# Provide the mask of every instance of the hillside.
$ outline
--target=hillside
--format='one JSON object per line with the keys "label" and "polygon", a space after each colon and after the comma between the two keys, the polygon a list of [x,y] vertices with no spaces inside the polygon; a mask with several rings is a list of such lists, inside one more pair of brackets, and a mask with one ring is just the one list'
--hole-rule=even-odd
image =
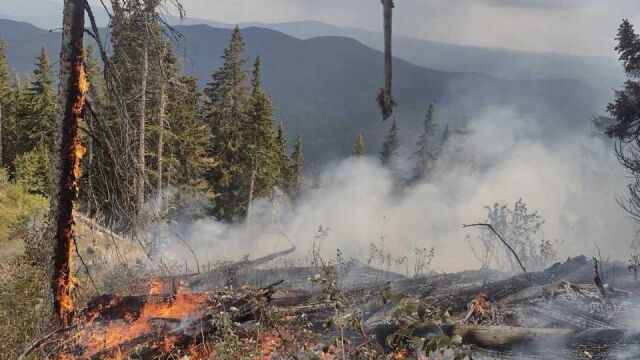
{"label": "hillside", "polygon": [[[308,164],[318,164],[349,154],[353,142],[358,133],[363,133],[370,152],[376,152],[388,125],[380,122],[375,97],[381,82],[382,54],[353,39],[341,37],[319,37],[306,40],[298,39],[279,32],[262,28],[248,28],[244,30],[248,57],[253,58],[259,54],[263,61],[265,86],[272,96],[278,111],[278,118],[284,121],[290,138],[299,132],[305,140],[305,157]],[[591,88],[580,81],[566,79],[544,80],[508,80],[476,73],[455,73],[439,71],[417,66],[398,58],[395,62],[395,95],[399,106],[397,111],[406,144],[413,144],[417,136],[412,134],[419,128],[428,102],[435,101],[438,105],[438,121],[458,121],[473,114],[488,105],[506,105],[518,108],[555,127],[552,133],[561,135],[564,131],[587,123],[590,115],[600,112],[610,93]],[[230,30],[200,25],[175,27],[186,37],[185,43],[179,45],[176,51],[183,58],[186,72],[197,77],[202,87],[208,82],[212,70],[221,64],[220,56],[230,37]],[[28,24],[0,19],[0,34],[8,43],[8,59],[11,67],[21,74],[30,71],[39,46],[23,44],[46,44],[49,54],[56,55],[59,51],[59,34],[39,29]]]}

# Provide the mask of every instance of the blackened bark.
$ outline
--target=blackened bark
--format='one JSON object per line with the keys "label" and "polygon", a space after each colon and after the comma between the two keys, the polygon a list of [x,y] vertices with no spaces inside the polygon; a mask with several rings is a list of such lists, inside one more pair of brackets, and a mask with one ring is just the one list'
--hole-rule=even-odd
{"label": "blackened bark", "polygon": [[85,75],[83,62],[84,0],[66,0],[64,4],[62,42],[60,60],[59,86],[56,123],[57,127],[57,160],[54,165],[54,176],[55,186],[52,206],[55,234],[53,241],[52,276],[51,283],[53,299],[54,322],[65,327],[71,323],[74,306],[71,294],[74,281],[71,272],[72,254],[74,250],[74,204],[78,197],[80,170],[80,161],[85,151],[81,143],[79,129],[84,103],[84,98],[88,85]]}

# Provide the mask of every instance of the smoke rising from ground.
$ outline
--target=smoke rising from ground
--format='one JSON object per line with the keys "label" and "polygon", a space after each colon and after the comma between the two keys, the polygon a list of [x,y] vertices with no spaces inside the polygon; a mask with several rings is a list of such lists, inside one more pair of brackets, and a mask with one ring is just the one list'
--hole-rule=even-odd
{"label": "smoke rising from ground", "polygon": [[[624,196],[628,179],[624,170],[617,162],[610,143],[585,131],[568,136],[559,142],[551,143],[542,138],[544,131],[536,120],[511,109],[492,107],[469,119],[466,135],[453,135],[439,160],[435,174],[430,181],[414,185],[405,185],[404,177],[381,166],[376,157],[350,158],[326,167],[320,174],[316,185],[306,191],[294,205],[270,199],[257,201],[251,225],[229,225],[209,218],[177,225],[172,231],[179,232],[195,251],[201,264],[218,260],[239,260],[244,254],[254,258],[289,247],[289,240],[298,247],[292,257],[303,259],[308,257],[314,243],[320,244],[322,256],[333,257],[339,247],[345,256],[367,261],[369,243],[384,244],[384,251],[396,256],[406,256],[412,261],[414,248],[436,247],[436,254],[432,269],[447,271],[479,268],[479,264],[464,239],[467,234],[476,235],[480,230],[462,229],[462,224],[485,221],[487,213],[483,207],[497,202],[511,205],[521,197],[531,210],[537,210],[546,221],[542,235],[547,239],[561,241],[558,259],[584,254],[592,257],[596,252],[595,244],[599,244],[604,256],[626,260],[630,243],[635,233],[634,223],[617,204],[616,199]],[[191,261],[192,256],[180,241],[170,241],[161,249],[165,256],[178,262]],[[413,164],[409,158],[398,165],[401,173],[410,170]],[[411,154],[414,139],[405,139],[403,153]],[[326,236],[317,237],[319,225],[326,229]],[[373,154],[378,144],[367,144]]]}

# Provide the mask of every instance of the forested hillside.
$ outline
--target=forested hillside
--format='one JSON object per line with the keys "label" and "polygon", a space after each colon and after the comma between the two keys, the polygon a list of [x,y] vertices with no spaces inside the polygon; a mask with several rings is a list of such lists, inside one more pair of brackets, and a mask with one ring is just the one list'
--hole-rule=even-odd
{"label": "forested hillside", "polygon": [[[300,40],[276,31],[260,28],[249,28],[243,31],[247,46],[246,57],[253,59],[260,54],[263,63],[265,88],[273,98],[277,120],[284,123],[288,137],[292,138],[299,134],[307,140],[305,144],[307,162],[312,167],[348,155],[354,138],[361,132],[367,142],[379,144],[387,128],[370,120],[377,117],[377,109],[370,99],[381,79],[377,71],[382,65],[382,53],[369,48],[354,40],[341,37],[323,37],[306,40]],[[532,114],[555,127],[549,136],[578,127],[588,126],[588,118],[602,107],[609,92],[601,88],[597,90],[579,81],[569,79],[549,80],[506,80],[475,73],[450,73],[423,68],[399,59],[394,64],[396,76],[395,86],[397,109],[401,131],[406,134],[410,145],[418,138],[411,135],[420,129],[420,123],[430,102],[438,103],[441,123],[451,123],[456,126],[465,118],[471,117],[477,109],[490,105],[508,105]],[[174,51],[183,64],[185,73],[197,78],[200,89],[209,81],[212,70],[220,66],[222,52],[231,34],[231,29],[218,29],[203,25],[175,27],[185,40],[174,43]],[[49,54],[57,54],[59,47],[55,33],[46,32],[25,24],[1,20],[0,31],[8,44],[7,51],[10,67],[22,74],[29,72],[38,50],[36,45],[33,49],[18,44],[45,44]]]}

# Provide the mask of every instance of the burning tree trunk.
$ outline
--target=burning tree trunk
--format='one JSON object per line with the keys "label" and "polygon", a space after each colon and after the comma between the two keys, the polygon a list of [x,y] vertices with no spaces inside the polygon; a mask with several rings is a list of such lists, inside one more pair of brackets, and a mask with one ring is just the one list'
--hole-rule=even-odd
{"label": "burning tree trunk", "polygon": [[388,119],[392,114],[395,103],[392,96],[392,13],[394,6],[393,0],[381,0],[383,6],[384,28],[384,87],[381,89],[377,99],[383,119],[383,121]]}
{"label": "burning tree trunk", "polygon": [[79,130],[86,92],[88,87],[83,64],[84,0],[67,0],[64,5],[63,18],[62,48],[60,56],[60,67],[57,122],[58,153],[59,161],[55,170],[56,185],[52,209],[54,218],[55,234],[53,244],[52,279],[53,303],[55,320],[59,325],[68,326],[71,320],[73,309],[71,291],[74,282],[71,272],[71,259],[74,248],[74,203],[78,197],[80,170],[80,161],[85,151],[81,143]]}

